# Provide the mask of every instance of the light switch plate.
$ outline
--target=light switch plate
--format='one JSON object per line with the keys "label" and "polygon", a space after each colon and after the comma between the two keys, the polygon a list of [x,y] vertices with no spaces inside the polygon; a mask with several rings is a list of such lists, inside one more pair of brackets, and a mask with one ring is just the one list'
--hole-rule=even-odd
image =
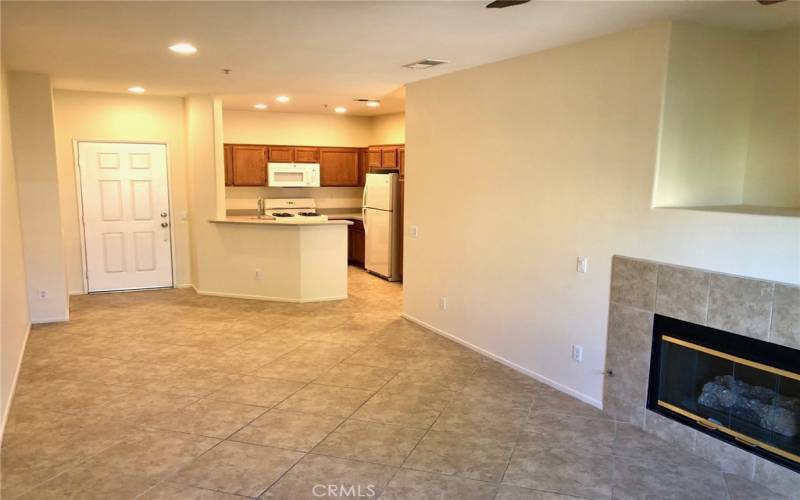
{"label": "light switch plate", "polygon": [[588,271],[588,258],[586,257],[580,256],[577,258],[576,265],[576,271],[579,273],[587,273]]}
{"label": "light switch plate", "polygon": [[409,228],[409,235],[414,238],[418,238],[419,236],[419,227],[415,225],[411,225]]}

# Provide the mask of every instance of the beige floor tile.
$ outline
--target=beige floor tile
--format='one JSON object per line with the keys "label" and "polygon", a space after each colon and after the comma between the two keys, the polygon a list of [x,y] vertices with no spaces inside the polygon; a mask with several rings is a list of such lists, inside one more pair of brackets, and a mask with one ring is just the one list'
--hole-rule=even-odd
{"label": "beige floor tile", "polygon": [[479,437],[489,437],[496,440],[511,443],[515,442],[527,418],[528,411],[514,405],[504,405],[496,406],[483,402],[461,398],[451,402],[436,421],[432,430],[457,433]]}
{"label": "beige floor tile", "polygon": [[471,500],[494,500],[497,488],[495,484],[455,477],[419,471],[407,470],[400,470],[387,486],[380,499],[387,500],[444,500],[448,499]]}
{"label": "beige floor tile", "polygon": [[74,468],[42,484],[20,497],[26,500],[61,500],[67,498],[93,500],[105,500],[113,498],[133,498],[147,490],[155,484],[155,479],[130,473],[123,473],[115,469],[94,466],[96,467],[80,467]]}
{"label": "beige floor tile", "polygon": [[410,427],[428,428],[434,423],[448,402],[442,397],[420,392],[401,394],[392,393],[381,390],[366,402],[353,416],[354,418]]}
{"label": "beige floor tile", "polygon": [[213,490],[250,497],[257,497],[271,485],[305,455],[302,453],[276,448],[227,441],[220,444],[194,461],[171,478],[172,481]]}
{"label": "beige floor tile", "polygon": [[347,363],[341,363],[314,381],[315,384],[327,385],[376,391],[383,386],[397,374],[397,370]]}
{"label": "beige floor tile", "polygon": [[157,485],[138,498],[138,500],[242,500],[241,496],[228,494],[219,492],[175,483],[165,482]]}
{"label": "beige floor tile", "polygon": [[573,450],[569,449],[543,447],[535,450],[526,450],[516,449],[513,454],[510,463],[503,479],[503,483],[539,490],[595,499],[610,499],[612,491],[612,461],[605,455],[593,456],[584,449]]}
{"label": "beige floor tile", "polygon": [[87,468],[101,467],[114,469],[122,473],[151,478],[162,479],[184,466],[192,460],[217,444],[219,440],[196,435],[168,432],[142,432],[137,436],[126,440],[110,447],[82,464]]}
{"label": "beige floor tile", "polygon": [[309,451],[321,441],[341,423],[344,418],[273,409],[258,418],[232,436],[231,440],[302,451]]}
{"label": "beige floor tile", "polygon": [[614,445],[615,435],[615,422],[608,420],[539,412],[531,415],[521,432],[517,447],[528,448],[555,447],[579,449],[584,447],[591,450],[595,454],[611,454]]}
{"label": "beige floor tile", "polygon": [[516,486],[506,485],[501,485],[494,500],[580,500],[579,497],[570,496],[551,492],[535,490]]}
{"label": "beige floor tile", "polygon": [[331,369],[340,362],[336,359],[312,359],[290,358],[283,356],[267,363],[253,372],[255,376],[307,383],[319,377]]}
{"label": "beige floor tile", "polygon": [[477,480],[495,482],[500,481],[507,466],[513,449],[511,445],[488,438],[477,437],[461,434],[442,432],[431,430],[425,436],[402,466],[407,468],[458,476]]}
{"label": "beige floor tile", "polygon": [[396,469],[380,465],[308,454],[260,498],[279,500],[290,500],[320,498],[377,498],[394,473]]}
{"label": "beige floor tile", "polygon": [[243,376],[242,378],[224,387],[209,395],[209,399],[266,407],[271,407],[281,402],[296,392],[305,385],[304,383],[275,379],[270,379],[248,376]]}
{"label": "beige floor tile", "polygon": [[309,384],[279,405],[279,409],[343,417],[349,416],[365,402],[374,393],[365,390],[326,386],[313,384]]}
{"label": "beige floor tile", "polygon": [[313,453],[357,460],[393,466],[400,466],[426,432],[422,429],[404,428],[396,426],[350,419],[344,423],[313,449]]}
{"label": "beige floor tile", "polygon": [[205,399],[203,399],[179,410],[162,413],[144,420],[142,425],[152,428],[224,439],[241,429],[267,410],[262,407]]}

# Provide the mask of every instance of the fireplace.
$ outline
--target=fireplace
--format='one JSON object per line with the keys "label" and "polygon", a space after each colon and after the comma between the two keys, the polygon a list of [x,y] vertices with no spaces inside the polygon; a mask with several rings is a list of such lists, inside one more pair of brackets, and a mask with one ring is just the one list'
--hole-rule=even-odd
{"label": "fireplace", "polygon": [[655,314],[653,326],[653,337],[647,405],[653,411],[799,472],[800,468],[800,351],[787,347]]}

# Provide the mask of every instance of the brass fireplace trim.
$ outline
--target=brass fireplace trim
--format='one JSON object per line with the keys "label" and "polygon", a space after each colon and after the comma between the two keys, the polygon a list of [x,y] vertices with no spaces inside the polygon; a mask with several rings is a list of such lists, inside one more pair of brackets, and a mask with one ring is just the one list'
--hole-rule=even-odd
{"label": "brass fireplace trim", "polygon": [[691,419],[703,427],[723,432],[731,436],[736,440],[750,446],[758,447],[800,464],[800,456],[755,439],[719,424],[708,419],[692,413],[684,409],[658,399],[658,405]]}
{"label": "brass fireplace trim", "polygon": [[662,334],[662,340],[721,358],[743,365],[755,368],[795,380],[800,381],[800,374],[767,365],[736,356],[712,349],[690,342]]}

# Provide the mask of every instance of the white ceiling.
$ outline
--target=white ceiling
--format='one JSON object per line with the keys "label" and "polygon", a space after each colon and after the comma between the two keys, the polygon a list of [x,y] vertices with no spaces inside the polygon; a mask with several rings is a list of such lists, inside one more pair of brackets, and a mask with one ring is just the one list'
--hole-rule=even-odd
{"label": "white ceiling", "polygon": [[[499,10],[484,9],[487,0],[462,2],[298,2],[2,2],[2,59],[8,69],[50,73],[56,88],[116,92],[125,92],[131,85],[141,85],[154,95],[220,94],[227,109],[250,109],[254,102],[266,102],[272,110],[303,112],[329,112],[334,106],[345,105],[353,115],[384,113],[403,110],[403,84],[665,19],[686,19],[751,29],[767,29],[798,22],[800,3],[795,1],[764,7],[751,0],[730,2],[668,1],[533,1],[525,5]],[[426,70],[408,70],[401,65],[427,57],[449,60],[449,64]],[[200,51],[193,56],[180,56],[167,51],[167,46],[180,41],[192,42]],[[351,101],[360,98],[383,98],[383,107],[373,110]],[[292,96],[290,104],[276,104],[274,97],[281,94]],[[233,69],[231,75],[223,75],[221,68]]]}

